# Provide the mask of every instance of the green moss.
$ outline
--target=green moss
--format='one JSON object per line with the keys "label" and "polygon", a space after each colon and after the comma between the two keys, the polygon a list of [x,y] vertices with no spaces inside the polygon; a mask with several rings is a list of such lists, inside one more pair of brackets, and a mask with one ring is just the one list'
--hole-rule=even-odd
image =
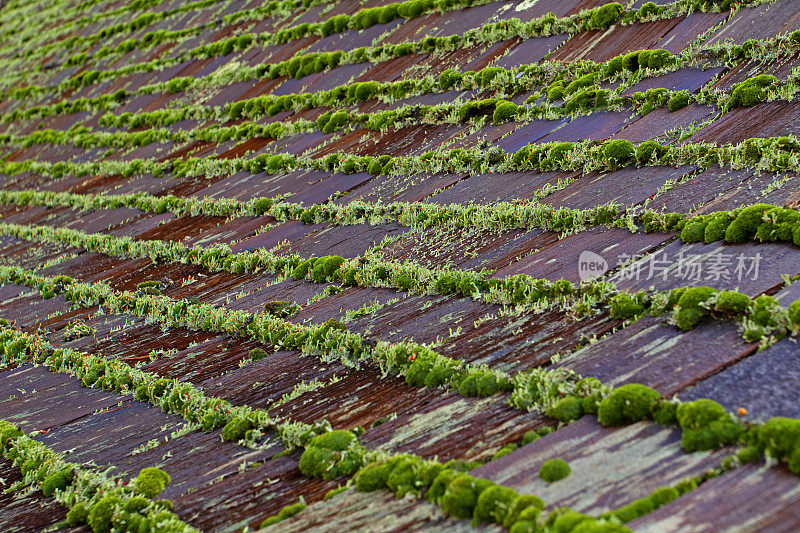
{"label": "green moss", "polygon": [[796,328],[800,327],[800,300],[796,300],[789,306],[788,311],[788,317],[790,324]]}
{"label": "green moss", "polygon": [[748,463],[755,462],[759,461],[762,457],[762,453],[759,447],[750,445],[746,447],[739,451],[736,457],[742,463]]}
{"label": "green moss", "polygon": [[472,397],[476,396],[483,397],[491,396],[500,392],[507,391],[511,388],[511,384],[509,380],[490,371],[478,371],[468,375],[465,379],[462,380],[458,388],[460,394],[464,396]]}
{"label": "green moss", "polygon": [[638,145],[635,155],[636,161],[640,164],[644,165],[652,162],[655,160],[660,160],[669,150],[668,146],[664,146],[657,142],[652,140],[648,140]]}
{"label": "green moss", "polygon": [[509,443],[501,448],[493,455],[491,459],[492,461],[498,459],[507,455],[518,449],[518,443]]}
{"label": "green moss", "polygon": [[623,167],[634,161],[635,157],[635,146],[629,141],[622,139],[614,139],[603,144],[603,154],[606,162],[610,168],[618,168]]}
{"label": "green moss", "polygon": [[137,496],[127,500],[124,505],[123,508],[126,512],[135,513],[142,511],[147,508],[150,504],[150,500],[144,497]]}
{"label": "green moss", "polygon": [[750,305],[751,301],[750,297],[736,291],[721,291],[718,295],[716,300],[715,307],[716,311],[727,315],[731,317],[740,317],[744,315]]}
{"label": "green moss", "polygon": [[676,314],[675,313],[676,324],[679,328],[685,331],[693,329],[709,316],[709,310],[701,305],[715,295],[717,291],[709,287],[694,287],[686,290],[681,296],[677,303]]}
{"label": "green moss", "polygon": [[509,528],[519,519],[523,512],[527,511],[526,515],[529,516],[535,512],[537,513],[545,508],[545,502],[537,496],[533,495],[518,495],[514,500],[506,513],[503,524],[504,527]]}
{"label": "green moss", "polygon": [[710,216],[704,232],[704,242],[707,244],[724,239],[726,231],[728,227],[734,219],[735,215],[728,211],[721,211]]}
{"label": "green moss", "polygon": [[248,352],[248,358],[253,361],[261,360],[267,356],[267,352],[260,348],[254,348]]}
{"label": "green moss", "polygon": [[44,495],[49,497],[54,495],[56,490],[64,491],[69,486],[72,480],[73,472],[71,468],[66,468],[56,473],[52,474],[45,478],[41,486],[42,491]]}
{"label": "green moss", "polygon": [[569,533],[574,530],[577,526],[588,521],[594,521],[593,517],[586,514],[580,513],[567,509],[556,509],[548,520],[548,523],[552,522],[552,531],[555,533]]}
{"label": "green moss", "polygon": [[668,103],[668,107],[671,113],[672,112],[685,108],[689,104],[690,98],[688,91],[679,91],[673,95],[670,99]]}
{"label": "green moss", "polygon": [[781,311],[781,307],[777,299],[768,295],[761,295],[752,300],[749,310],[749,319],[755,324],[769,328],[777,327],[777,318]]}
{"label": "green moss", "polygon": [[521,444],[523,446],[540,439],[541,435],[535,430],[528,430],[523,436],[521,440]]}
{"label": "green moss", "polygon": [[379,464],[373,463],[361,469],[356,478],[356,489],[360,492],[370,492],[380,490],[386,487],[386,482],[390,473],[390,469],[388,464]]}
{"label": "green moss", "polygon": [[421,479],[421,474],[425,467],[425,465],[421,459],[411,456],[398,456],[389,461],[389,473],[386,480],[386,486],[395,493],[396,498],[401,498],[408,494],[419,495],[422,489],[424,484]]}
{"label": "green moss", "polygon": [[299,513],[306,508],[306,504],[301,497],[299,502],[294,504],[288,505],[284,507],[276,514],[265,519],[260,525],[261,529],[283,521]]}
{"label": "green moss", "polygon": [[497,485],[484,489],[479,496],[473,514],[473,519],[477,522],[493,522],[503,526],[506,517],[518,495],[513,489]]}
{"label": "green moss", "polygon": [[569,422],[580,419],[583,416],[584,412],[581,400],[578,398],[571,395],[560,400],[555,404],[546,410],[546,415],[562,422]]}
{"label": "green moss", "polygon": [[95,533],[106,533],[111,531],[112,524],[112,520],[118,508],[122,506],[122,500],[116,496],[110,495],[102,498],[98,501],[89,509],[87,517],[87,522]]}
{"label": "green moss", "polygon": [[553,102],[559,100],[563,98],[565,94],[565,88],[560,85],[555,85],[550,87],[547,91],[547,97],[549,102]]}
{"label": "green moss", "polygon": [[770,75],[758,75],[733,86],[730,99],[727,104],[727,109],[732,109],[736,107],[749,107],[765,101],[768,95],[768,89],[777,83],[777,78]]}
{"label": "green moss", "polygon": [[622,320],[627,320],[639,316],[645,312],[646,307],[640,295],[633,295],[626,293],[621,293],[612,297],[610,301],[610,314],[612,318]]}
{"label": "green moss", "polygon": [[681,240],[685,243],[703,242],[708,221],[705,217],[695,217],[688,220],[681,232],[680,236]]}
{"label": "green moss", "polygon": [[493,115],[493,122],[496,124],[504,123],[515,118],[519,110],[518,106],[512,102],[506,101],[500,101],[496,106]]}
{"label": "green moss", "polygon": [[790,471],[796,474],[800,474],[800,420],[782,417],[775,417],[768,420],[757,430],[756,441],[761,450],[765,450],[772,458],[788,463]]}
{"label": "green moss", "polygon": [[627,384],[615,389],[600,403],[598,410],[598,418],[601,424],[607,426],[615,426],[639,421],[648,418],[654,405],[660,400],[660,394],[652,388],[638,384]]}
{"label": "green moss", "polygon": [[609,3],[593,9],[589,20],[592,29],[604,29],[614,24],[620,17],[624,9],[621,3],[613,2],[615,3]]}
{"label": "green moss", "polygon": [[659,424],[666,426],[669,426],[677,422],[677,408],[678,404],[668,401],[662,401],[654,405],[651,411],[653,420]]}
{"label": "green moss", "polygon": [[764,213],[773,206],[761,203],[750,206],[739,211],[736,217],[727,228],[725,234],[725,241],[731,243],[737,243],[752,240],[755,236],[759,226],[763,221]]}
{"label": "green moss", "polygon": [[450,484],[458,477],[462,474],[452,469],[445,469],[437,474],[425,496],[430,501],[435,504],[440,504],[441,500]]}
{"label": "green moss", "polygon": [[677,420],[683,430],[682,437],[682,444],[685,450],[690,452],[714,449],[721,446],[737,442],[743,434],[743,427],[735,422],[722,406],[712,400],[703,399],[681,404],[677,410]]}
{"label": "green moss", "polygon": [[135,487],[137,492],[147,498],[153,498],[160,494],[171,480],[169,475],[161,469],[152,467],[142,469],[135,480]]}
{"label": "green moss", "polygon": [[301,473],[307,476],[330,480],[342,475],[353,475],[363,464],[362,451],[355,436],[352,432],[343,430],[335,430],[324,433],[313,438],[306,447],[301,457],[299,465]]}
{"label": "green moss", "polygon": [[447,69],[440,74],[439,79],[439,84],[442,90],[445,91],[456,85],[460,83],[462,79],[461,73],[451,69]]}
{"label": "green moss", "polygon": [[224,441],[237,442],[245,438],[245,434],[255,426],[250,419],[237,417],[234,417],[229,420],[222,430],[222,437]]}
{"label": "green moss", "polygon": [[89,511],[85,503],[79,502],[70,508],[66,516],[66,525],[70,527],[77,527],[87,523]]}
{"label": "green moss", "polygon": [[597,81],[598,75],[595,73],[590,73],[580,77],[568,84],[564,90],[564,95],[570,95],[579,91],[583,89],[591,87],[595,85]]}
{"label": "green moss", "polygon": [[450,483],[441,499],[441,505],[443,510],[450,516],[461,519],[465,519],[472,518],[480,495],[485,490],[494,485],[491,481],[464,474],[461,474]]}
{"label": "green moss", "polygon": [[271,198],[261,198],[253,203],[252,209],[253,213],[257,216],[262,216],[266,214],[270,209],[272,207],[273,201]]}
{"label": "green moss", "polygon": [[544,462],[541,467],[538,474],[541,479],[549,483],[552,483],[568,477],[571,473],[571,469],[568,463],[562,459],[556,458]]}

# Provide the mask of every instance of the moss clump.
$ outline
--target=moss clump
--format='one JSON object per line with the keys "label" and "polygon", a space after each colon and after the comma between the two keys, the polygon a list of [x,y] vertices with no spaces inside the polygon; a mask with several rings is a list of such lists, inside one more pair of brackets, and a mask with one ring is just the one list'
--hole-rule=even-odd
{"label": "moss clump", "polygon": [[610,301],[610,314],[613,319],[626,320],[634,318],[644,313],[646,308],[643,298],[643,293],[634,295],[625,293],[621,293],[614,296]]}
{"label": "moss clump", "polygon": [[665,156],[669,151],[669,147],[664,146],[657,142],[652,140],[648,140],[638,145],[635,155],[636,161],[640,164],[645,165],[655,160],[659,160]]}
{"label": "moss clump", "polygon": [[49,497],[54,495],[56,490],[64,491],[69,486],[72,480],[73,472],[71,468],[67,468],[55,473],[54,473],[45,478],[41,486],[42,491],[44,495]]}
{"label": "moss clump", "polygon": [[553,102],[559,100],[564,97],[565,93],[565,88],[561,85],[555,85],[550,87],[547,91],[547,96],[548,102]]}
{"label": "moss clump", "polygon": [[86,521],[95,533],[106,533],[110,531],[112,526],[112,520],[118,508],[122,506],[123,501],[117,496],[110,495],[102,498],[93,505],[91,507],[88,512]]}
{"label": "moss clump", "polygon": [[81,502],[82,503],[77,503],[72,507],[71,507],[66,516],[66,525],[70,527],[77,527],[87,523],[89,513],[89,509],[87,508],[86,504]]}
{"label": "moss clump", "polygon": [[441,505],[444,511],[449,515],[456,518],[465,519],[472,518],[481,493],[494,485],[491,481],[484,479],[474,477],[466,474],[462,474],[452,480],[441,499]]}
{"label": "moss clump", "polygon": [[301,457],[299,464],[300,472],[307,476],[321,478],[327,480],[333,479],[342,475],[353,475],[363,464],[363,448],[359,446],[356,436],[352,432],[343,430],[334,430],[315,437],[308,444]]}
{"label": "moss clump", "polygon": [[439,79],[439,84],[442,90],[445,91],[456,85],[460,83],[462,79],[462,74],[457,71],[451,69],[447,69],[440,74]]}
{"label": "moss clump", "polygon": [[492,456],[491,461],[495,460],[505,456],[515,451],[519,447],[517,443],[509,443],[501,448]]}
{"label": "moss clump", "polygon": [[708,221],[705,217],[694,217],[696,218],[689,219],[680,233],[680,239],[685,243],[703,242],[704,238],[705,232]]}
{"label": "moss clump", "polygon": [[136,287],[136,291],[144,292],[144,293],[157,295],[161,294],[160,288],[160,281],[152,280],[139,283]]}
{"label": "moss clump", "polygon": [[589,20],[591,29],[603,29],[611,26],[619,19],[624,9],[621,3],[614,2],[603,5],[592,10]]}
{"label": "moss clump", "polygon": [[796,329],[800,328],[800,300],[797,300],[790,305],[788,311],[788,318],[792,328]]}
{"label": "moss clump", "polygon": [[758,446],[751,446],[744,447],[737,455],[737,459],[742,463],[747,463],[756,462],[760,460],[762,456],[762,453]]}
{"label": "moss clump", "polygon": [[447,489],[454,480],[462,474],[452,469],[445,469],[437,474],[425,496],[428,500],[435,504],[439,504]]}
{"label": "moss clump", "polygon": [[709,287],[694,287],[686,290],[680,297],[677,303],[674,316],[676,324],[679,328],[685,331],[693,329],[709,316],[709,310],[702,305],[713,296],[716,294],[716,290]]}
{"label": "moss clump", "polygon": [[596,108],[605,106],[608,101],[608,91],[595,87],[580,91],[564,103],[564,111],[567,113],[573,113],[579,111],[589,111]]}
{"label": "moss clump", "polygon": [[742,426],[734,421],[721,405],[711,400],[702,399],[681,404],[677,409],[677,420],[683,430],[682,437],[682,444],[685,450],[690,452],[714,449],[724,445],[735,443],[740,439],[744,430]]}
{"label": "moss clump", "polygon": [[477,522],[493,522],[503,526],[506,517],[518,495],[513,489],[497,485],[486,488],[479,494],[473,514],[473,519]]}
{"label": "moss clump", "polygon": [[267,352],[260,348],[254,348],[248,352],[248,357],[251,361],[255,361],[263,359],[267,356]]}
{"label": "moss clump", "polygon": [[706,244],[725,239],[725,234],[728,227],[735,218],[735,215],[727,211],[721,211],[710,216],[708,220],[708,224],[705,226],[704,239],[703,239]]}
{"label": "moss clump", "polygon": [[254,202],[251,209],[255,216],[262,216],[266,214],[271,208],[273,204],[273,200],[270,198],[260,198]]}
{"label": "moss clump", "polygon": [[502,376],[490,371],[478,371],[470,374],[461,381],[458,388],[460,394],[464,396],[473,397],[477,396],[482,397],[486,397],[491,396],[497,393],[510,390],[512,387],[510,380],[504,376]]}
{"label": "moss clump", "polygon": [[800,474],[800,420],[782,417],[775,417],[768,420],[758,429],[756,439],[758,446],[772,457],[776,459],[787,463],[790,471],[796,474]]}
{"label": "moss clump", "polygon": [[546,482],[551,483],[558,481],[567,477],[571,474],[571,469],[568,463],[562,459],[557,458],[555,459],[551,459],[543,463],[539,471],[539,477]]}
{"label": "moss clump", "polygon": [[618,168],[623,167],[634,161],[636,149],[634,145],[629,141],[622,139],[616,139],[603,144],[603,154],[606,162],[610,168]]}
{"label": "moss clump", "polygon": [[372,492],[385,488],[388,477],[390,473],[390,466],[387,464],[380,464],[374,463],[368,465],[360,470],[356,478],[356,489],[360,492]]}
{"label": "moss clump", "polygon": [[740,293],[736,291],[721,291],[717,296],[715,304],[715,310],[731,317],[740,317],[744,315],[750,305],[751,301],[750,297],[745,294]]}
{"label": "moss clump", "polygon": [[135,488],[137,492],[147,498],[153,498],[160,494],[171,480],[169,475],[161,469],[153,467],[148,467],[141,470],[135,481]]}
{"label": "moss clump", "polygon": [[726,105],[727,109],[732,109],[738,107],[749,107],[765,101],[768,95],[768,89],[777,83],[777,77],[770,75],[758,75],[733,86],[730,99]]}
{"label": "moss clump", "polygon": [[496,106],[493,115],[493,121],[496,125],[514,119],[515,118],[519,110],[518,106],[512,102],[506,101],[499,101]]}
{"label": "moss clump", "polygon": [[150,504],[150,500],[144,497],[137,496],[129,499],[124,503],[123,509],[127,512],[133,513],[137,513],[147,508]]}
{"label": "moss clump", "polygon": [[667,426],[677,423],[677,404],[670,401],[660,401],[653,407],[651,412],[653,420],[659,424]]}
{"label": "moss clump", "polygon": [[237,442],[245,438],[246,433],[254,427],[253,423],[250,419],[238,417],[234,417],[227,422],[222,431],[222,437],[224,441]]}
{"label": "moss clump", "polygon": [[743,209],[739,212],[735,218],[726,229],[725,234],[725,241],[731,243],[737,243],[752,240],[755,236],[758,230],[759,225],[763,222],[765,212],[773,207],[767,204],[760,203]]}
{"label": "moss clump", "polygon": [[324,256],[326,257],[321,257],[315,262],[311,271],[312,280],[318,283],[322,283],[333,278],[340,266],[344,263],[345,259],[339,256]]}
{"label": "moss clump", "polygon": [[529,516],[534,513],[537,514],[545,508],[545,504],[542,499],[534,495],[519,495],[512,503],[506,514],[502,525],[507,528],[511,528],[514,523],[518,521],[524,512]]}
{"label": "moss clump", "polygon": [[627,384],[615,389],[604,399],[600,403],[598,409],[598,418],[601,424],[607,426],[618,426],[623,424],[636,422],[648,418],[652,409],[660,399],[660,394],[652,388],[638,384]]}
{"label": "moss clump", "polygon": [[306,504],[302,497],[298,503],[285,506],[275,515],[268,517],[260,524],[260,528],[264,528],[271,525],[281,522],[299,513],[306,508]]}
{"label": "moss clump", "polygon": [[689,105],[690,97],[688,91],[681,91],[676,93],[669,99],[668,106],[670,113],[684,108]]}
{"label": "moss clump", "polygon": [[569,422],[580,419],[583,415],[584,411],[581,399],[573,396],[568,396],[560,400],[555,404],[548,408],[546,412],[547,416],[563,422]]}

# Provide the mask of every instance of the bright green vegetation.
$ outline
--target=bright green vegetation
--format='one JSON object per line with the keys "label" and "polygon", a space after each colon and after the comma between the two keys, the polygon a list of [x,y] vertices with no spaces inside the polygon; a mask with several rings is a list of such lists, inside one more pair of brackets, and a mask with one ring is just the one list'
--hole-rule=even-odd
{"label": "bright green vegetation", "polygon": [[9,460],[21,470],[24,480],[18,490],[31,486],[40,488],[46,497],[53,497],[60,503],[69,507],[65,526],[75,527],[86,524],[96,533],[104,533],[115,530],[194,532],[198,531],[180,520],[171,510],[171,503],[165,500],[153,501],[152,497],[162,490],[168,475],[157,468],[145,468],[135,480],[136,490],[122,483],[122,479],[114,477],[103,471],[66,462],[62,455],[26,435],[15,425],[6,421],[0,421],[0,451],[5,459]]}
{"label": "bright green vegetation", "polygon": [[546,461],[542,464],[538,474],[540,478],[548,483],[552,483],[568,477],[571,473],[571,469],[568,463],[562,459],[558,458],[554,458]]}

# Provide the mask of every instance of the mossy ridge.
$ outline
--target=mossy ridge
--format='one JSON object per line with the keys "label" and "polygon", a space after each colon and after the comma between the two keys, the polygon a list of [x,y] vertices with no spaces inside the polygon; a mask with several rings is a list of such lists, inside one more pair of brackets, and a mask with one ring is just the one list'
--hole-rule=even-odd
{"label": "mossy ridge", "polygon": [[[747,342],[774,342],[787,336],[800,334],[800,301],[793,302],[786,308],[782,307],[776,298],[768,295],[761,295],[754,298],[736,291],[720,291],[711,287],[700,286],[688,288],[683,287],[653,294],[640,292],[635,295],[620,293],[611,297],[609,303],[616,319],[634,319],[649,310],[652,316],[667,316],[670,323],[685,331],[692,330],[702,323],[712,319],[729,320],[740,324],[743,337]],[[633,300],[637,302],[633,307],[629,302]]]}
{"label": "mossy ridge", "polygon": [[16,490],[31,486],[39,486],[45,495],[70,508],[64,526],[76,527],[87,523],[95,533],[109,532],[112,528],[123,530],[132,525],[139,531],[156,531],[163,530],[189,532],[200,531],[180,520],[171,510],[171,503],[167,500],[152,500],[164,487],[159,483],[149,491],[150,497],[143,497],[138,482],[142,475],[158,477],[162,481],[169,478],[164,472],[156,468],[146,469],[136,478],[136,482],[126,486],[122,478],[109,475],[107,471],[85,468],[78,464],[67,463],[61,455],[42,443],[31,438],[9,421],[0,421],[0,453],[20,469],[24,478],[12,487]]}
{"label": "mossy ridge", "polygon": [[[20,147],[44,144],[73,144],[79,147],[112,147],[116,149],[141,147],[156,142],[184,142],[202,140],[218,143],[260,137],[278,139],[318,130],[326,134],[349,128],[364,128],[376,131],[401,128],[422,122],[431,124],[452,123],[455,116],[460,121],[482,120],[488,117],[496,124],[512,120],[523,122],[589,114],[602,110],[631,108],[645,115],[657,107],[666,107],[675,112],[693,102],[709,105],[717,104],[728,110],[736,105],[738,87],[758,87],[763,99],[745,104],[753,105],[766,99],[769,92],[789,101],[799,89],[793,79],[780,83],[772,76],[769,83],[764,83],[764,75],[758,75],[736,85],[730,95],[708,90],[695,94],[657,89],[620,96],[592,85],[568,98],[559,106],[548,103],[519,106],[506,100],[491,99],[433,105],[407,104],[391,110],[364,114],[355,111],[334,109],[339,105],[367,100],[382,90],[382,84],[374,81],[353,83],[347,90],[335,93],[340,100],[328,103],[332,108],[312,122],[303,118],[264,125],[255,122],[265,116],[272,116],[285,110],[314,109],[318,106],[308,94],[292,94],[275,97],[266,95],[232,103],[223,108],[202,108],[197,106],[141,113],[105,114],[99,121],[101,126],[136,129],[149,125],[147,130],[114,132],[92,132],[81,126],[62,131],[49,129],[37,130],[25,135],[0,134],[0,142]],[[233,125],[199,126],[189,130],[172,131],[162,128],[189,119],[241,119],[244,115],[252,119]],[[624,159],[609,156],[609,151],[618,150],[619,146],[609,143],[605,149],[606,160],[611,168],[628,164],[634,160],[634,153],[626,154]],[[503,88],[511,94],[521,91],[520,80],[513,79]],[[119,102],[126,98],[128,92],[119,89],[107,102]],[[181,91],[189,82],[188,78],[171,80],[181,82]],[[525,102],[534,102],[539,98],[536,93]],[[570,84],[568,88],[587,76],[597,77],[593,74],[586,75]],[[478,78],[493,66],[474,74]],[[648,162],[637,156],[636,162]],[[479,89],[485,88],[478,82]]]}
{"label": "mossy ridge", "polygon": [[[131,127],[135,124],[142,125],[162,126],[188,119],[199,120],[248,117],[257,119],[265,114],[272,115],[284,109],[302,110],[323,107],[335,108],[377,96],[395,99],[448,90],[457,85],[461,90],[494,91],[503,96],[510,96],[545,85],[544,91],[590,74],[599,75],[605,80],[618,77],[620,73],[643,72],[615,67],[617,63],[624,66],[627,55],[621,55],[606,62],[596,63],[584,61],[579,64],[542,64],[522,65],[510,70],[494,68],[498,73],[486,86],[481,83],[481,71],[462,73],[451,69],[446,71],[437,79],[430,77],[384,83],[372,82],[356,82],[316,93],[289,94],[276,97],[266,95],[238,101],[216,107],[189,105],[173,109],[163,109],[150,112],[128,113],[103,119],[104,123],[111,121],[118,127]],[[212,73],[204,78],[181,78],[142,87],[131,93],[123,89],[95,97],[82,97],[74,100],[19,109],[0,115],[3,122],[86,111],[112,111],[122,100],[136,95],[189,90],[197,84],[207,87],[219,77]],[[761,58],[784,54],[800,45],[800,30],[789,36],[779,36],[761,41],[748,41],[746,45],[703,50],[702,61],[708,61],[710,52],[720,63],[732,65],[757,57]],[[649,77],[684,67],[692,66],[698,59],[691,53],[688,57],[672,56],[663,68],[643,71]],[[258,76],[254,66],[237,70],[237,80],[245,81]],[[640,105],[651,105],[647,94],[629,97]],[[717,101],[717,97],[710,92],[705,97]],[[370,91],[361,90],[369,85]]]}
{"label": "mossy ridge", "polygon": [[[358,491],[369,492],[384,489],[392,490],[398,498],[411,494],[417,497],[423,496],[432,503],[441,507],[450,517],[465,520],[471,519],[473,525],[492,523],[516,531],[533,531],[553,522],[566,510],[558,509],[548,512],[543,501],[535,495],[521,495],[514,490],[485,479],[469,475],[466,469],[451,462],[445,464],[405,455],[396,456],[384,461],[367,464],[357,472],[352,483]],[[602,526],[604,531],[624,532],[629,531],[613,520],[585,516],[585,522]]]}
{"label": "mossy ridge", "polygon": [[[281,256],[266,250],[234,253],[224,246],[203,247],[199,246],[188,247],[179,243],[163,241],[141,241],[105,234],[87,234],[77,230],[47,226],[28,226],[0,223],[0,234],[12,235],[25,240],[74,246],[116,257],[149,258],[155,262],[176,262],[197,265],[212,271],[227,271],[235,273],[268,272],[297,279],[307,279],[320,283],[334,281],[349,286],[385,287],[420,293],[434,293],[479,299],[489,303],[528,304],[547,302],[552,305],[580,298],[599,302],[615,290],[609,282],[597,281],[576,286],[567,280],[550,281],[525,275],[515,275],[504,278],[491,278],[485,271],[429,269],[412,262],[385,261],[361,257],[348,260],[337,256],[303,258],[295,256]],[[266,314],[279,318],[285,317],[282,309],[268,309]]]}
{"label": "mossy ridge", "polygon": [[[99,44],[106,39],[126,33],[132,33],[176,15],[203,8],[213,4],[218,0],[198,0],[178,7],[162,11],[147,11],[139,14],[127,22],[104,27],[91,35],[73,35],[66,39],[48,43],[29,49],[21,55],[22,59],[32,59],[46,56],[49,51],[61,49],[74,50]],[[137,40],[130,39],[123,41],[113,50],[106,46],[100,48],[94,54],[78,53],[71,56],[67,64],[83,64],[90,58],[102,59],[114,52],[125,53],[139,47],[151,47],[163,42],[198,33],[203,30],[217,25],[220,21],[213,21],[192,29],[175,31],[161,30],[147,32]],[[331,0],[281,0],[266,3],[258,8],[230,14],[225,19],[232,16],[251,14],[259,20],[275,15],[287,18],[294,10],[300,7],[307,9],[312,6],[331,2]],[[77,29],[96,22],[101,19],[131,11],[143,10],[153,6],[156,2],[142,0],[131,2],[115,10],[97,12],[71,21],[59,27],[58,35],[67,35]],[[91,5],[90,1],[82,4]],[[74,11],[68,8],[67,12]]]}
{"label": "mossy ridge", "polygon": [[608,519],[615,519],[622,523],[627,523],[646,515],[690,492],[704,483],[736,468],[743,463],[736,455],[727,457],[721,461],[720,465],[698,475],[684,479],[673,485],[655,489],[649,496],[637,499],[617,509],[604,513],[602,517]]}
{"label": "mossy ridge", "polygon": [[[794,209],[760,203],[737,209],[692,216],[680,213],[665,213],[653,211],[620,212],[618,205],[610,204],[584,210],[551,207],[537,202],[498,202],[484,206],[464,206],[457,204],[430,204],[422,202],[395,202],[386,204],[358,201],[342,205],[329,203],[307,206],[289,202],[284,198],[255,198],[246,202],[231,198],[206,199],[193,197],[157,196],[141,193],[120,195],[84,194],[32,190],[14,191],[2,190],[0,194],[0,204],[33,205],[79,209],[113,209],[131,207],[150,213],[172,212],[176,215],[205,215],[235,218],[254,216],[269,216],[281,221],[300,220],[305,224],[328,223],[340,225],[397,223],[406,226],[423,228],[444,225],[508,229],[517,228],[533,228],[562,231],[600,225],[622,227],[635,231],[641,227],[646,233],[678,231],[684,243],[703,242],[707,244],[721,240],[731,243],[751,241],[766,242],[791,242],[800,246],[800,213]],[[625,305],[642,305],[631,301]]]}
{"label": "mossy ridge", "polygon": [[[671,4],[651,8],[644,12],[639,11],[623,12],[621,4],[613,3],[582,11],[575,15],[560,19],[549,14],[524,24],[517,19],[486,24],[479,28],[473,28],[463,34],[444,38],[424,37],[421,41],[371,47],[363,47],[337,56],[336,65],[369,61],[375,62],[417,52],[429,53],[439,50],[451,50],[472,44],[491,43],[515,37],[525,38],[551,35],[557,33],[575,33],[582,30],[603,29],[617,21],[628,24],[641,20],[652,20],[676,18],[692,11],[720,10],[716,2],[699,2],[695,0],[677,0]],[[30,85],[19,91],[6,91],[6,96],[41,94],[42,91],[72,89],[111,79],[130,73],[151,71],[156,68],[170,66],[192,57],[202,58],[228,54],[236,50],[246,50],[253,46],[262,44],[258,35],[244,34],[227,40],[197,47],[168,60],[155,60],[110,71],[87,70],[78,75],[64,80],[54,88]],[[320,72],[331,66],[331,52],[300,55],[277,64],[259,66],[260,75],[300,77],[316,72]],[[749,8],[769,0],[753,0],[745,3]],[[306,32],[312,25],[307,25],[302,27]],[[316,65],[318,60],[322,61],[321,67]],[[417,2],[427,0],[411,0]]]}
{"label": "mossy ridge", "polygon": [[[54,163],[27,160],[20,162],[4,162],[0,167],[2,173],[12,175],[22,172],[45,174],[56,179],[65,175],[120,175],[127,177],[148,173],[161,177],[167,174],[180,178],[211,174],[228,175],[244,171],[255,173],[267,172],[273,174],[298,170],[310,170],[351,174],[361,172],[398,175],[443,172],[473,175],[490,172],[504,173],[522,170],[579,170],[584,172],[610,170],[635,164],[640,167],[692,165],[702,169],[715,165],[737,169],[745,168],[768,171],[800,170],[800,163],[796,156],[797,139],[791,136],[768,138],[752,138],[738,144],[686,143],[679,146],[656,145],[654,141],[647,141],[648,150],[639,150],[636,145],[631,158],[631,146],[608,141],[555,142],[527,146],[512,154],[507,154],[497,147],[443,150],[439,149],[415,156],[397,156],[382,160],[375,157],[336,153],[318,158],[281,153],[227,159],[191,158],[184,160],[158,161],[147,159],[85,163],[60,162]],[[617,152],[621,147],[624,153],[621,161]],[[657,160],[652,154],[664,154]],[[636,159],[637,154],[644,159]],[[376,161],[380,164],[373,168]]]}
{"label": "mossy ridge", "polygon": [[[253,314],[205,304],[193,304],[162,296],[117,292],[104,283],[73,283],[60,292],[74,305],[83,307],[101,304],[110,313],[144,316],[167,327],[183,326],[194,330],[217,331],[234,336],[245,336],[266,344],[295,347],[303,352],[324,355],[327,361],[333,357],[345,364],[356,367],[362,362],[370,361],[389,373],[404,374],[409,385],[420,387],[451,387],[466,396],[487,396],[510,391],[518,385],[505,373],[481,367],[475,367],[439,354],[427,347],[408,342],[394,343],[379,341],[373,345],[365,342],[361,336],[339,329],[327,323],[314,326],[302,326],[277,317],[259,313]],[[526,388],[525,398],[530,399],[530,390],[548,390],[555,386],[562,390],[569,384],[561,384],[563,376],[572,377],[572,372],[559,369],[538,371],[518,374],[513,378]],[[218,425],[227,422],[222,436],[235,440],[245,437],[250,429],[270,422],[267,414],[254,413],[247,412],[242,416],[222,419],[209,415],[209,422]],[[22,284],[41,291],[53,286],[52,280],[15,267],[0,266],[0,282]],[[137,389],[137,399],[160,398],[170,386],[170,380],[163,379]],[[91,377],[91,383],[84,381],[87,386],[108,384],[100,367]],[[530,401],[525,408],[532,408],[540,404]],[[548,399],[543,396],[540,401],[544,403]]]}
{"label": "mossy ridge", "polygon": [[[634,229],[637,223],[643,224],[648,231],[675,231],[681,228],[686,215],[675,213],[643,212],[633,215],[624,212],[615,204],[602,205],[587,209],[554,208],[535,200],[520,202],[498,202],[488,205],[433,204],[422,202],[395,202],[391,203],[356,201],[345,204],[330,203],[307,205],[290,202],[284,197],[254,199],[244,202],[234,198],[216,198],[210,199],[193,197],[157,196],[141,193],[118,195],[92,195],[34,190],[16,191],[1,190],[0,204],[35,205],[50,207],[66,207],[83,210],[128,207],[159,214],[169,212],[178,216],[191,215],[223,216],[230,219],[257,216],[268,216],[280,221],[298,220],[306,224],[324,223],[341,225],[397,223],[404,226],[425,228],[439,226],[476,227],[505,229],[534,228],[557,231],[573,231],[596,225],[616,226]],[[545,195],[549,189],[544,189],[540,194]]]}

